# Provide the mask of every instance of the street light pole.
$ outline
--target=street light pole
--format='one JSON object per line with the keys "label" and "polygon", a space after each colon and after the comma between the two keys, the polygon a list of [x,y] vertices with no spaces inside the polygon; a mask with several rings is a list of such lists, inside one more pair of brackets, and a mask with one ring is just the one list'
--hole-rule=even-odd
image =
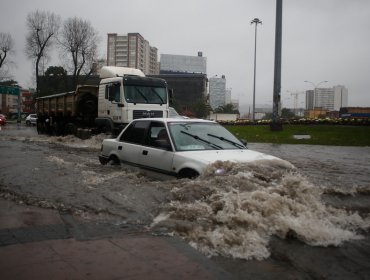
{"label": "street light pole", "polygon": [[325,80],[326,81],[322,81],[316,84],[310,81],[306,81],[308,80],[304,81],[304,82],[312,84],[314,87],[314,93],[313,104],[313,108],[315,108],[316,98],[316,92],[317,92],[316,90],[320,84],[329,82]]}
{"label": "street light pole", "polygon": [[279,119],[279,112],[281,104],[281,93],[280,95],[281,87],[281,64],[282,56],[281,58],[282,50],[282,4],[283,0],[276,0],[276,13],[275,36],[275,50],[274,73],[273,96],[273,102],[272,121],[270,125],[270,131],[279,131],[283,129],[281,121]]}
{"label": "street light pole", "polygon": [[257,37],[257,26],[258,24],[262,24],[262,20],[261,22],[258,18],[254,18],[251,22],[251,24],[255,24],[255,41],[254,58],[254,76],[253,93],[253,109],[252,120],[254,123],[255,119],[255,96],[256,78],[256,55]]}

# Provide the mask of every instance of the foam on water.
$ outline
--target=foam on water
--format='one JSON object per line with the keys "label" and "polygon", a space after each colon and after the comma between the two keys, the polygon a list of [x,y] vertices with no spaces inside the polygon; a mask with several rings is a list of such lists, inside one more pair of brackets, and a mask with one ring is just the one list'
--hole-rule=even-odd
{"label": "foam on water", "polygon": [[[209,256],[219,255],[245,259],[263,259],[269,256],[269,241],[272,236],[277,236],[283,239],[294,237],[309,245],[318,246],[338,246],[345,241],[362,238],[357,231],[369,229],[370,220],[359,215],[325,205],[321,198],[322,189],[312,184],[296,170],[287,168],[285,164],[278,161],[261,161],[253,163],[245,164],[223,163],[219,162],[209,168],[203,176],[196,181],[182,180],[178,187],[172,189],[173,199],[170,204],[164,206],[163,211],[153,224],[153,227],[160,226],[166,226],[185,239],[194,247]],[[228,176],[213,176],[215,170],[222,167],[228,171]]]}
{"label": "foam on water", "polygon": [[100,149],[102,141],[106,138],[108,138],[108,136],[104,134],[97,134],[99,135],[94,135],[90,138],[85,140],[79,138],[73,135],[63,136],[65,137],[58,136],[48,137],[49,141],[53,143],[60,143],[65,145],[66,146],[76,148],[87,148]]}

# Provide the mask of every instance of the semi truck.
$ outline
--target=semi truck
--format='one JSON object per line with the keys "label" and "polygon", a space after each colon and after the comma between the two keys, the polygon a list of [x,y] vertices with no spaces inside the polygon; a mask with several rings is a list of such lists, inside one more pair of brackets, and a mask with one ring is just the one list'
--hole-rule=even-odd
{"label": "semi truck", "polygon": [[37,127],[39,133],[47,133],[55,135],[76,134],[78,129],[86,129],[94,133],[108,133],[117,134],[130,122],[134,119],[152,117],[169,117],[169,108],[173,93],[168,88],[165,79],[146,77],[141,70],[132,68],[108,66],[103,66],[100,72],[100,81],[98,85],[78,85],[74,91],[56,94],[40,97],[36,99],[36,108],[38,120]]}

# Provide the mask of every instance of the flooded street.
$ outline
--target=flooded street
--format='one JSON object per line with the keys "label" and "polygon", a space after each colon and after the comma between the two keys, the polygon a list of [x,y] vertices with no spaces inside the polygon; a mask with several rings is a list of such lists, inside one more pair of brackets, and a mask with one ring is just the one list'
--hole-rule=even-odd
{"label": "flooded street", "polygon": [[370,279],[370,147],[344,147],[295,145],[249,144],[249,148],[277,156],[294,164],[295,170],[279,164],[262,162],[250,164],[219,163],[228,171],[228,176],[213,177],[212,167],[197,180],[161,180],[145,175],[140,171],[130,170],[122,166],[100,165],[98,158],[101,142],[104,136],[99,135],[85,141],[72,137],[54,137],[38,136],[34,127],[10,125],[0,131],[0,195],[5,198],[28,204],[66,211],[87,220],[110,220],[114,223],[141,225],[156,234],[177,235],[239,279]]}
{"label": "flooded street", "polygon": [[257,150],[283,158],[291,162],[303,173],[310,178],[310,181],[327,187],[331,187],[343,190],[345,192],[358,187],[370,187],[370,147],[351,147],[308,145],[288,145],[266,144],[253,143],[249,145],[249,148]]}

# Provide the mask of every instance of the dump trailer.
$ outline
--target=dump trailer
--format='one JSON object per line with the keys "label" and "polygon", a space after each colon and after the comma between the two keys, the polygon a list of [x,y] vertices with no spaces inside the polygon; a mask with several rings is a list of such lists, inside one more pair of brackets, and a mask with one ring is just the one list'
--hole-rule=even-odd
{"label": "dump trailer", "polygon": [[38,116],[37,128],[39,133],[46,133],[55,135],[76,134],[79,129],[83,129],[88,130],[94,133],[99,133],[103,132],[108,133],[117,134],[130,122],[134,119],[152,117],[169,117],[169,106],[172,99],[172,92],[168,90],[166,81],[162,79],[146,77],[140,70],[132,68],[105,66],[100,70],[100,81],[99,85],[78,85],[75,91],[55,94],[38,98],[36,107]]}
{"label": "dump trailer", "polygon": [[95,85],[78,85],[75,91],[56,94],[38,98],[36,104],[38,120],[37,121],[37,129],[39,133],[44,133],[56,135],[72,134],[76,134],[78,128],[88,128],[92,129],[95,128],[95,119],[97,118],[98,102],[98,93],[99,87]]}

